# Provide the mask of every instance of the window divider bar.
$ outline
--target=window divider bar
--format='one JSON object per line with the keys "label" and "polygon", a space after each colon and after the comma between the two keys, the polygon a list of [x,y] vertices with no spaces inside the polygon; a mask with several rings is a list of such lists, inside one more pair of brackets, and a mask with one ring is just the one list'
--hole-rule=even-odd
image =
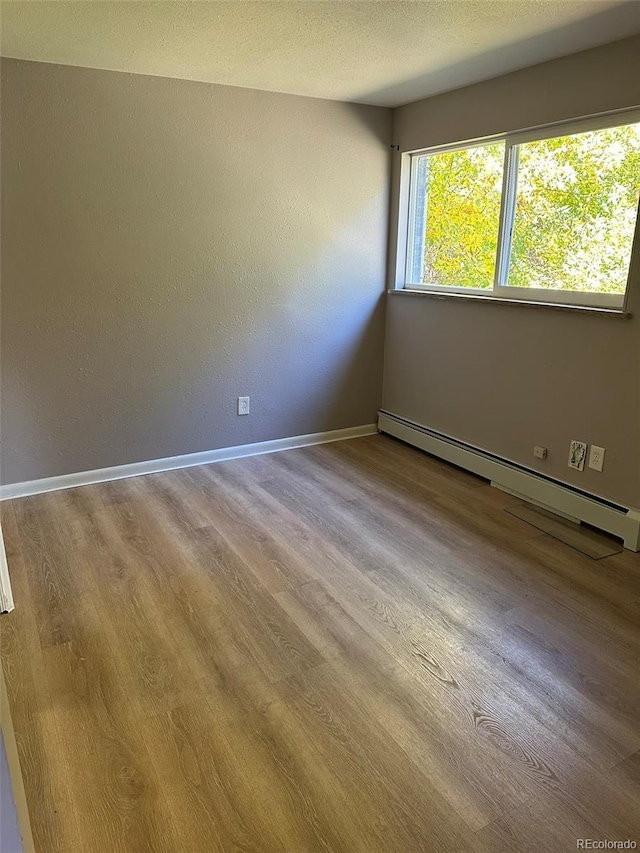
{"label": "window divider bar", "polygon": [[513,235],[517,189],[519,154],[519,146],[507,141],[505,147],[504,183],[503,183],[498,236],[498,245],[495,269],[494,290],[507,286]]}

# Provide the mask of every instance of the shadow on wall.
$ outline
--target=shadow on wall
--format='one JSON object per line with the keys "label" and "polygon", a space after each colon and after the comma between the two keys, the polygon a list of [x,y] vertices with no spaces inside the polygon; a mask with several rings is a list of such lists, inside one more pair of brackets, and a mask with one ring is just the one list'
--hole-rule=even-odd
{"label": "shadow on wall", "polygon": [[[13,482],[370,422],[379,406],[383,339],[381,294],[384,288],[390,112],[382,109],[173,80],[4,60],[3,65],[3,467],[3,482]],[[235,397],[251,394],[253,418],[236,418]]]}
{"label": "shadow on wall", "polygon": [[[328,411],[325,429],[335,429],[346,420],[347,425],[376,423],[382,397],[383,363],[383,351],[379,346],[380,335],[384,337],[386,296],[381,295],[359,333],[346,348],[346,357],[342,360],[340,374],[334,381],[333,402]],[[374,402],[372,406],[372,391]]]}
{"label": "shadow on wall", "polygon": [[[381,293],[375,301],[362,299],[353,306],[331,302],[313,307],[322,319],[323,329],[312,341],[295,333],[296,321],[292,319],[292,330],[279,340],[273,340],[264,349],[268,358],[282,366],[287,391],[285,399],[293,435],[329,430],[376,422],[382,391],[383,351],[379,341],[384,334],[385,298]],[[276,423],[275,401],[257,394],[258,414],[263,423],[248,437],[250,441],[286,437]],[[312,386],[306,381],[308,376],[315,377]]]}

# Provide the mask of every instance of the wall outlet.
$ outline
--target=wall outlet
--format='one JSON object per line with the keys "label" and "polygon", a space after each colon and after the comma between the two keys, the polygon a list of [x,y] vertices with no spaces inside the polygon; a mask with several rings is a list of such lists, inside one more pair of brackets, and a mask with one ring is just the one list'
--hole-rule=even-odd
{"label": "wall outlet", "polygon": [[602,472],[604,463],[605,449],[595,445],[591,445],[590,450],[588,464],[589,468]]}
{"label": "wall outlet", "polygon": [[547,459],[547,448],[539,446],[534,446],[533,453],[534,457],[541,459]]}
{"label": "wall outlet", "polygon": [[584,442],[575,440],[571,440],[570,445],[570,450],[568,462],[568,466],[577,470],[582,471],[584,470],[587,448],[587,444]]}
{"label": "wall outlet", "polygon": [[250,411],[250,396],[237,397],[237,415],[249,415]]}

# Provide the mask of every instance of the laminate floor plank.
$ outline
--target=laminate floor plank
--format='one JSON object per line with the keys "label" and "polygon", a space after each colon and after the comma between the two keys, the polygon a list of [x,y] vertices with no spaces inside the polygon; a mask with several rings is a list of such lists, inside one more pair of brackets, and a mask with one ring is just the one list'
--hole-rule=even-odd
{"label": "laminate floor plank", "polygon": [[13,504],[6,502],[1,505],[3,537],[11,573],[12,588],[15,601],[31,603],[0,617],[0,646],[4,675],[12,713],[21,721],[15,732],[16,742],[32,830],[42,850],[53,853],[65,853],[69,850],[82,850],[76,813],[66,774],[60,771],[56,746],[59,737],[56,718],[50,713],[51,701],[37,619],[37,600],[30,602],[29,569],[24,560]]}
{"label": "laminate floor plank", "polygon": [[[270,593],[294,588],[315,578],[312,568],[283,548],[271,534],[272,520],[266,511],[258,517],[253,510],[250,496],[241,497],[225,485],[222,489],[210,476],[203,476],[202,469],[197,468],[188,471],[188,478],[193,487],[186,494],[184,489],[179,490],[178,500],[189,500],[189,507],[194,506],[207,520],[206,526],[214,526],[245,562]],[[206,473],[211,474],[213,469],[208,468]]]}
{"label": "laminate floor plank", "polygon": [[594,560],[504,511],[519,501],[476,477],[387,437],[363,438],[8,501],[0,509],[17,610],[0,618],[2,658],[37,853],[519,853],[575,849],[577,837],[640,841],[640,677],[640,555],[623,552]]}
{"label": "laminate floor plank", "polygon": [[[508,770],[506,763],[483,744],[478,743],[473,732],[454,718],[444,719],[440,713],[428,713],[435,705],[431,690],[420,684],[398,663],[393,655],[371,641],[371,637],[320,584],[311,583],[295,591],[279,594],[278,599],[332,663],[333,677],[339,689],[358,698],[364,707],[374,707],[377,721],[404,750],[408,761],[416,765],[428,778],[437,777],[440,794],[473,831],[489,823],[501,813],[501,803],[525,801],[529,793]],[[477,763],[467,760],[471,751],[476,755]]]}

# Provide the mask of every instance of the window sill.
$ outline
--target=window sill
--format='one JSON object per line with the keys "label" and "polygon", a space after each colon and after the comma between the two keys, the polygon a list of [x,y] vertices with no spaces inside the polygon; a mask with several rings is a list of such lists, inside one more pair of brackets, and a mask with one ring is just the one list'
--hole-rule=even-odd
{"label": "window sill", "polygon": [[484,296],[476,294],[452,293],[413,289],[400,288],[396,289],[390,289],[386,292],[391,295],[402,294],[406,296],[413,296],[426,297],[430,299],[458,300],[487,303],[495,305],[514,306],[523,306],[531,308],[595,315],[625,319],[630,319],[633,314],[622,309],[583,306],[567,304],[552,303],[515,299],[498,298],[491,296]]}

